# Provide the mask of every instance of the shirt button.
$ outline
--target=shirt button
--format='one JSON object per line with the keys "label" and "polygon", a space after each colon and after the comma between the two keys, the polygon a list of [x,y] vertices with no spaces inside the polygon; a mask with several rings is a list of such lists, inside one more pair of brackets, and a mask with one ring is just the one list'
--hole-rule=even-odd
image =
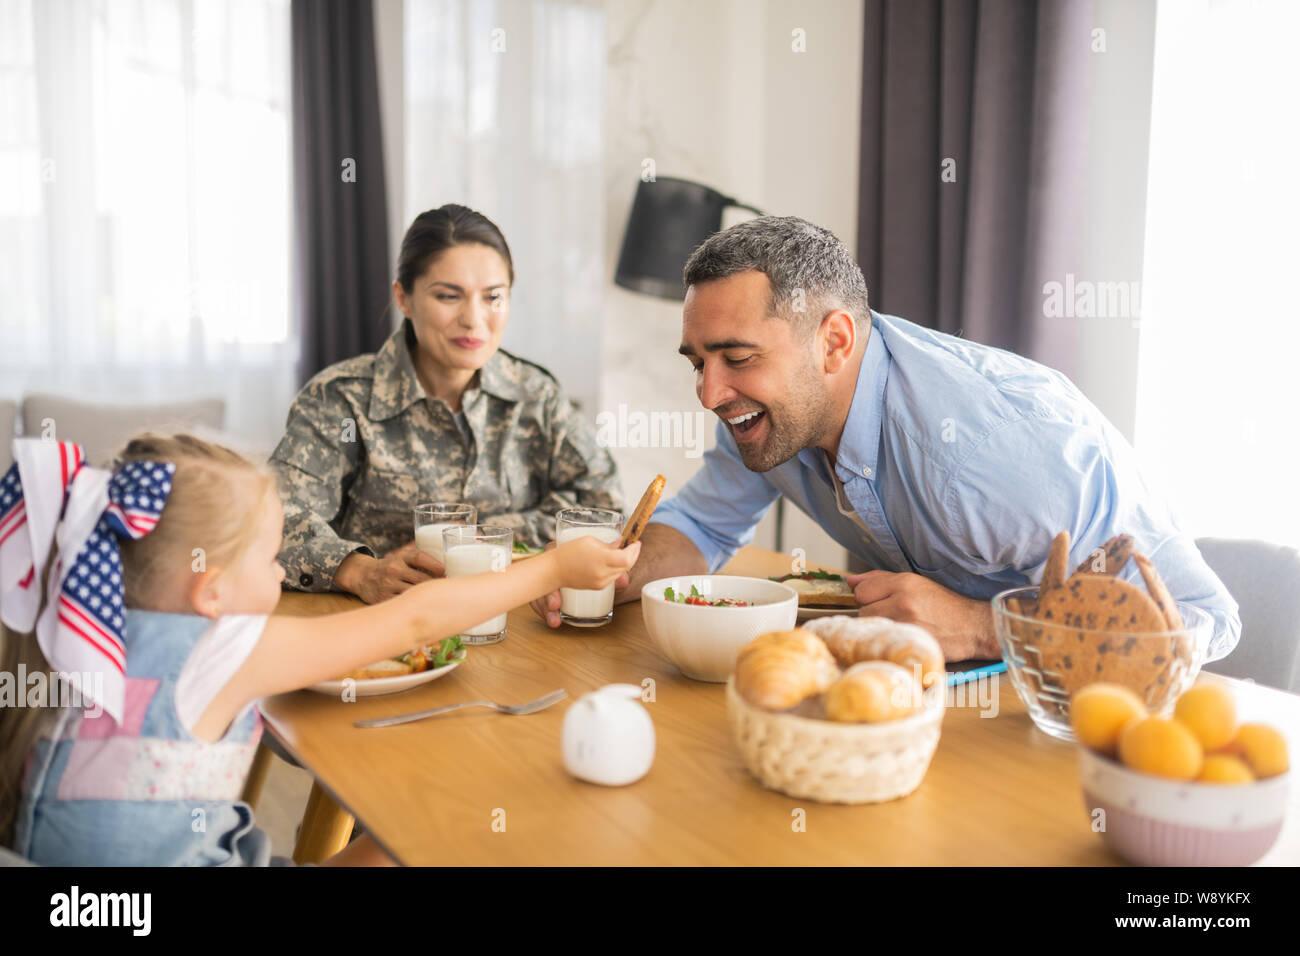
{"label": "shirt button", "polygon": [[312,574],[304,573],[300,575],[299,581],[301,586],[306,587],[311,585],[313,580]]}
{"label": "shirt button", "polygon": [[872,468],[865,466],[862,469],[862,473],[864,477],[870,478],[872,475]]}

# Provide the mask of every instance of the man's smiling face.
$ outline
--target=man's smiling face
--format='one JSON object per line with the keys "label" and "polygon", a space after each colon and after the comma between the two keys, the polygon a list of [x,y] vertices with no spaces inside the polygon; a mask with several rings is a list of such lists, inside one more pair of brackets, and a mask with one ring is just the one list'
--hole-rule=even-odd
{"label": "man's smiling face", "polygon": [[823,368],[814,358],[818,335],[804,332],[800,324],[771,314],[772,289],[766,274],[751,269],[725,278],[690,285],[684,302],[681,352],[695,368],[697,395],[702,405],[725,421],[735,439],[742,461],[753,471],[764,472],[794,457],[802,449],[816,444],[821,438],[830,401]]}

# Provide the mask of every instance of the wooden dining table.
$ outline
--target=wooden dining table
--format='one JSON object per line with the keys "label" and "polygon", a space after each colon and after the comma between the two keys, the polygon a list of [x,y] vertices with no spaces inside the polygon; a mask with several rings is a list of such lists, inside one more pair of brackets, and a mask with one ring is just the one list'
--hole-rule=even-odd
{"label": "wooden dining table", "polygon": [[[306,690],[265,699],[260,706],[268,732],[315,777],[295,855],[300,862],[318,861],[345,845],[355,819],[395,860],[410,865],[1103,865],[1120,863],[1093,830],[1078,779],[1076,747],[1036,730],[1006,674],[971,686],[946,709],[938,748],[918,790],[880,805],[826,805],[764,789],[745,769],[726,716],[724,685],[690,680],[656,650],[644,625],[639,601],[617,606],[611,623],[598,629],[548,628],[526,605],[509,613],[507,639],[495,645],[471,647],[466,662],[443,677],[402,693],[346,701]],[[612,788],[581,782],[566,771],[561,758],[561,727],[571,700],[612,682],[640,686],[656,733],[656,755],[650,773],[634,784]],[[1252,683],[1207,675],[1232,687],[1242,719],[1272,722],[1293,742],[1300,741],[1300,697]],[[571,699],[530,716],[508,716],[480,707],[386,729],[358,729],[356,720],[407,713],[464,701],[526,702],[562,687]],[[1300,864],[1300,790],[1292,788],[1287,823],[1262,865]],[[789,571],[789,557],[751,546],[740,551],[721,573],[765,577]],[[285,593],[276,613],[315,616],[355,607],[358,602],[345,595]]]}

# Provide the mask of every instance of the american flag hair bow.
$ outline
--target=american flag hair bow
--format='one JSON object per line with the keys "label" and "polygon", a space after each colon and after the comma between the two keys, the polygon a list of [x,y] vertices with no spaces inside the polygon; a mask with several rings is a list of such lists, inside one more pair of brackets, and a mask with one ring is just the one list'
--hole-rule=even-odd
{"label": "american flag hair bow", "polygon": [[[86,466],[82,449],[74,443],[17,438],[14,442],[14,463],[0,482],[0,618],[12,631],[36,632],[38,643],[51,667],[120,723],[125,695],[126,647],[124,637],[123,577],[118,538],[140,539],[155,527],[169,495],[175,466],[170,462],[132,461],[113,472]],[[45,609],[41,611],[40,578],[56,541],[59,549],[48,578]],[[103,675],[99,681],[87,681],[89,675]]]}

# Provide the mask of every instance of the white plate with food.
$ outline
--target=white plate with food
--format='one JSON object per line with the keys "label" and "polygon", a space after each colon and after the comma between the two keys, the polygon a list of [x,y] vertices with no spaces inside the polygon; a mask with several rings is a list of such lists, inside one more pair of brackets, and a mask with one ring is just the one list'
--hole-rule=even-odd
{"label": "white plate with food", "polygon": [[438,645],[425,646],[400,657],[377,662],[352,672],[338,679],[319,682],[306,689],[325,695],[341,697],[346,693],[357,698],[397,693],[439,679],[464,662],[467,652],[459,637],[445,639]]}
{"label": "white plate with food", "polygon": [[841,615],[857,615],[858,605],[845,576],[822,570],[812,570],[799,573],[791,573],[770,579],[794,588],[798,596],[797,620],[801,622],[822,617]]}

